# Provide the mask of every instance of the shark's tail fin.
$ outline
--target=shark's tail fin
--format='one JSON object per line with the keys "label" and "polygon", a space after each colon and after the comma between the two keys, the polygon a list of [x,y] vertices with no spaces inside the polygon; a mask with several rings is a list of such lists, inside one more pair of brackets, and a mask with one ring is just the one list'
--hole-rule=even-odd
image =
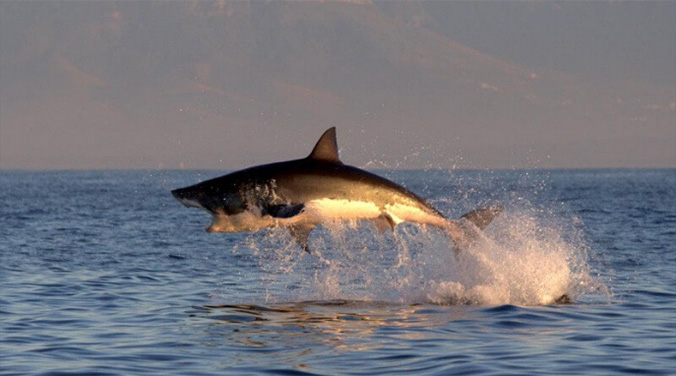
{"label": "shark's tail fin", "polygon": [[469,246],[475,242],[479,238],[480,234],[498,215],[504,211],[504,207],[500,205],[495,205],[484,208],[475,210],[465,214],[458,220],[448,222],[447,231],[449,235],[455,243],[456,247],[456,251]]}
{"label": "shark's tail fin", "polygon": [[483,230],[500,214],[504,211],[504,207],[500,205],[495,205],[484,208],[475,210],[465,214],[460,218],[460,221],[465,221],[470,223],[477,227],[478,229]]}

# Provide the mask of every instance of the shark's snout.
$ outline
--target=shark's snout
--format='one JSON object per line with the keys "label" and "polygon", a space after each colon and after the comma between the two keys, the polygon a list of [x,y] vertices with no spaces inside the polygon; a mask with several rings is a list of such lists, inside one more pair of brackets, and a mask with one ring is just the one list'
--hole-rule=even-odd
{"label": "shark's snout", "polygon": [[179,199],[180,197],[179,191],[177,188],[176,190],[172,190],[171,193],[176,199]]}
{"label": "shark's snout", "polygon": [[171,193],[176,199],[180,201],[183,197],[183,189],[174,189],[176,190],[172,190]]}
{"label": "shark's snout", "polygon": [[195,207],[204,209],[204,207],[199,201],[193,189],[187,188],[181,188],[177,189],[171,191],[172,195],[180,202],[187,207]]}
{"label": "shark's snout", "polygon": [[184,188],[180,188],[182,189],[176,189],[171,191],[172,195],[180,202],[185,204],[185,200],[190,199],[191,199],[193,195],[188,194],[189,192]]}

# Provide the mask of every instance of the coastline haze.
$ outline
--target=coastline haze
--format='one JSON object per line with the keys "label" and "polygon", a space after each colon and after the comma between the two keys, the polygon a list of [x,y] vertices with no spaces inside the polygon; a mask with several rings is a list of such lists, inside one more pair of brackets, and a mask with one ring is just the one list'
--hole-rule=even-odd
{"label": "coastline haze", "polygon": [[349,164],[377,168],[523,168],[676,167],[676,2],[480,2],[362,2],[293,3],[221,2],[33,2],[1,1],[0,6],[0,169],[208,168],[229,169],[306,156],[323,130],[336,125],[342,160]]}

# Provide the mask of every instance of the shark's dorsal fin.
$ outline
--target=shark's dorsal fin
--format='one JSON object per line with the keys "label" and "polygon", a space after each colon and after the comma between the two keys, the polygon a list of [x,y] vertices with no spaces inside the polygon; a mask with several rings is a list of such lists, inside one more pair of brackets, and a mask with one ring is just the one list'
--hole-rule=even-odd
{"label": "shark's dorsal fin", "polygon": [[320,138],[316,144],[314,148],[310,154],[307,158],[342,164],[339,158],[336,137],[336,130],[334,126],[326,131],[324,133]]}

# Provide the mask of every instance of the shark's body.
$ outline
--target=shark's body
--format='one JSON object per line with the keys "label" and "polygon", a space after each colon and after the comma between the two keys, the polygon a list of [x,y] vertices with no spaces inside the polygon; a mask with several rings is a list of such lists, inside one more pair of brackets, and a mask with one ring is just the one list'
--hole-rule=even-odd
{"label": "shark's body", "polygon": [[308,234],[317,225],[328,222],[348,220],[371,220],[381,232],[393,228],[401,222],[411,222],[438,227],[446,230],[456,243],[466,241],[469,234],[475,233],[473,228],[483,229],[502,211],[502,207],[493,207],[468,213],[458,221],[448,220],[437,210],[420,197],[398,184],[358,168],[343,164],[338,157],[335,128],[331,128],[324,133],[309,156],[301,159],[252,167],[188,187],[172,191],[173,195],[186,206],[203,208],[212,214],[213,220],[207,231],[212,232],[242,232],[274,227],[287,227],[298,243],[307,251]]}

